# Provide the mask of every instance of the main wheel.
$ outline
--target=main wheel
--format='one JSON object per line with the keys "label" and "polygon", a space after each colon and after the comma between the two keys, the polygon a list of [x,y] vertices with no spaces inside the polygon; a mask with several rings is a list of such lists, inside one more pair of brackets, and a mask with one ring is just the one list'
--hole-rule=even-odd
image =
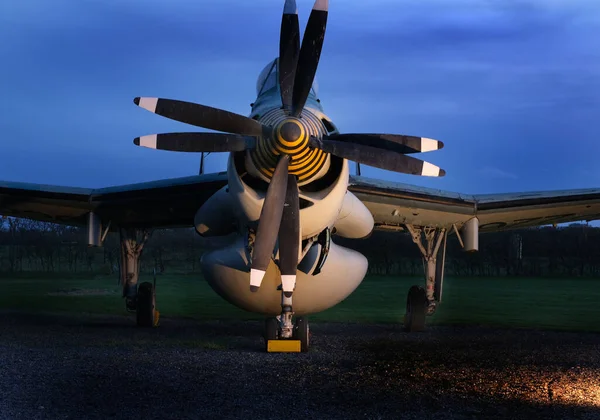
{"label": "main wheel", "polygon": [[412,286],[409,290],[407,298],[406,311],[404,322],[405,331],[413,332],[424,331],[425,329],[425,323],[427,307],[427,299],[425,289],[419,286]]}
{"label": "main wheel", "polygon": [[144,282],[139,285],[137,294],[136,305],[136,316],[137,326],[142,327],[153,327],[155,322],[156,310],[156,298],[153,284],[149,282]]}
{"label": "main wheel", "polygon": [[301,342],[301,352],[307,352],[309,348],[309,326],[308,319],[304,317],[298,317],[296,320],[295,331],[294,329],[295,334],[295,338]]}

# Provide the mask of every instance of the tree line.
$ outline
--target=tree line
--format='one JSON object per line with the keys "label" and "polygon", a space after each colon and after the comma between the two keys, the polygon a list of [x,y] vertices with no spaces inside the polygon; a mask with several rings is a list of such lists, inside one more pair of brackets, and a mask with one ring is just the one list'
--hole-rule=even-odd
{"label": "tree line", "polygon": [[[586,224],[574,224],[564,227],[544,227],[480,234],[480,251],[475,253],[463,252],[456,235],[448,235],[446,261],[446,274],[456,276],[579,276],[596,277],[600,275],[600,229]],[[120,246],[118,233],[108,233],[103,248],[91,248],[87,246],[84,228],[15,218],[0,219],[0,273],[42,272],[47,273],[118,274]],[[334,242],[362,253],[369,259],[369,273],[381,275],[423,275],[423,265],[420,252],[407,233],[377,231],[367,240],[351,240],[334,236]],[[200,256],[207,250],[202,240],[192,228],[184,229],[163,229],[154,231],[143,251],[141,265],[143,271],[150,272],[155,268],[162,273],[196,273],[200,271]]]}

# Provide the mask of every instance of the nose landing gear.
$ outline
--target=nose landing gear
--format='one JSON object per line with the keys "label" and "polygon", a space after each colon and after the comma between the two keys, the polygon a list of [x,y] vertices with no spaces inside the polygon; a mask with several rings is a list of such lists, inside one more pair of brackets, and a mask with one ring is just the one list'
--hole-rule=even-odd
{"label": "nose landing gear", "polygon": [[292,321],[293,314],[292,309],[292,297],[286,297],[282,292],[282,313],[278,316],[265,319],[265,330],[264,332],[265,346],[267,352],[307,352],[309,349],[309,324],[306,317],[299,317]]}

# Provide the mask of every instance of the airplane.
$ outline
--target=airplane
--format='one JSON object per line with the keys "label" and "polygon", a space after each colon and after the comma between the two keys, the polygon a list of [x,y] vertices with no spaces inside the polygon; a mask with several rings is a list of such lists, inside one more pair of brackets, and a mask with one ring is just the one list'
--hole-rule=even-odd
{"label": "airplane", "polygon": [[282,15],[278,56],[267,64],[258,76],[255,99],[249,117],[199,104],[163,98],[135,97],[134,104],[160,116],[216,132],[188,132],[145,135],[134,139],[135,146],[187,153],[229,152],[226,172],[95,189],[0,181],[0,213],[4,215],[86,227],[88,246],[101,246],[108,232],[119,232],[121,247],[120,279],[127,310],[136,313],[136,324],[141,327],[155,326],[157,317],[155,284],[139,281],[139,258],[153,229],[194,226],[200,236],[219,244],[201,256],[202,275],[217,294],[235,306],[265,316],[264,342],[293,339],[300,342],[302,352],[310,349],[308,315],[324,311],[348,297],[363,282],[369,263],[362,254],[336,244],[335,236],[368,240],[374,229],[409,233],[423,256],[425,284],[412,286],[408,291],[404,327],[409,331],[421,331],[442,300],[446,243],[449,236],[455,236],[466,252],[478,252],[479,233],[600,218],[600,189],[470,195],[350,175],[350,161],[404,174],[439,177],[446,171],[411,155],[443,149],[442,141],[408,135],[361,133],[343,134],[324,112],[315,79],[324,39],[329,8],[328,0],[315,0],[301,44],[296,1],[286,0]]}

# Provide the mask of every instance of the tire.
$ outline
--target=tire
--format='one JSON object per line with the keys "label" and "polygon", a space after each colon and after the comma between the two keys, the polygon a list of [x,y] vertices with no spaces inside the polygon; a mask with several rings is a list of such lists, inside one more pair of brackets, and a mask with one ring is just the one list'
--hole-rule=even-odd
{"label": "tire", "polygon": [[137,326],[148,328],[154,326],[156,301],[155,303],[155,292],[153,284],[149,282],[144,282],[139,285],[136,300],[136,318]]}
{"label": "tire", "polygon": [[296,320],[296,324],[295,333],[296,337],[295,338],[301,342],[301,352],[307,352],[309,349],[309,336],[310,336],[308,319],[304,317],[298,317]]}
{"label": "tire", "polygon": [[427,309],[427,299],[425,289],[419,286],[412,286],[409,290],[407,298],[406,311],[404,322],[405,330],[409,332],[420,332],[425,330],[425,324]]}

